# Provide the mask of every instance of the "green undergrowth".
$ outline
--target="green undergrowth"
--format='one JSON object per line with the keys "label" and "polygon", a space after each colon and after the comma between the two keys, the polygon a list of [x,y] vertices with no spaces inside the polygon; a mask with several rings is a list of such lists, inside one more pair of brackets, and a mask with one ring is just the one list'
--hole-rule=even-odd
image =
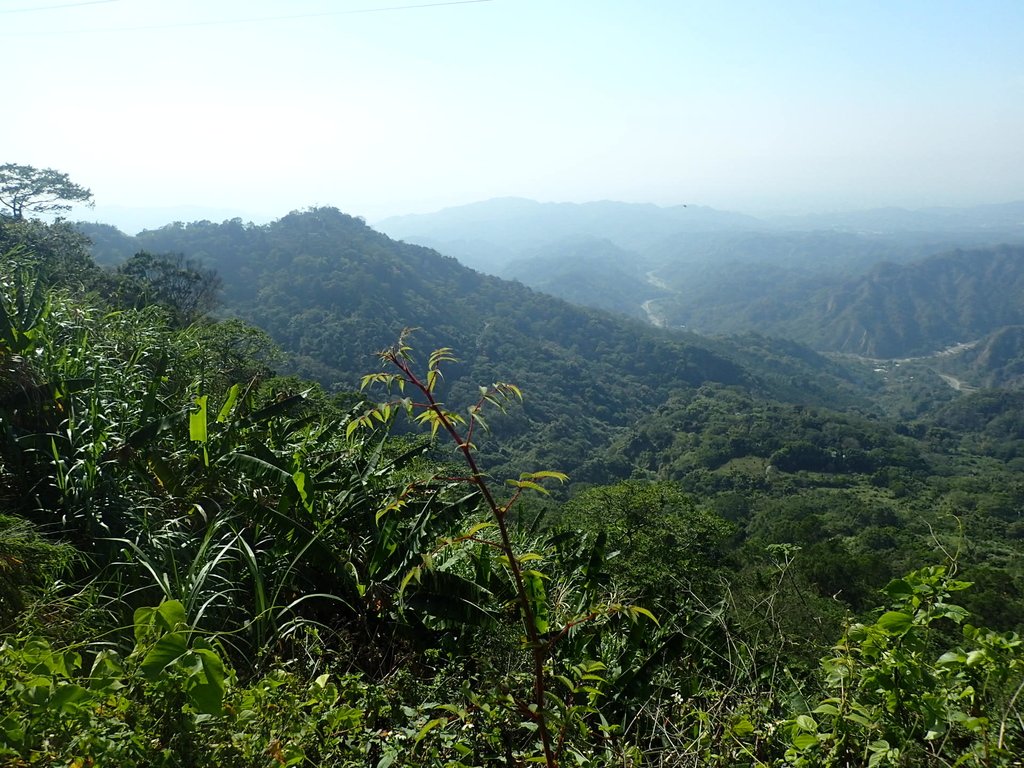
{"label": "green undergrowth", "polygon": [[[125,306],[116,276],[90,274],[90,296],[11,252],[0,274],[0,762],[14,766],[526,766],[1020,766],[1024,656],[1017,634],[1019,548],[1011,533],[1019,488],[950,474],[936,487],[927,458],[906,434],[856,418],[765,403],[710,387],[675,401],[663,424],[640,423],[615,461],[639,469],[552,496],[569,479],[554,467],[495,477],[475,449],[489,422],[531,396],[506,382],[483,383],[467,402],[447,401],[443,376],[459,362],[447,347],[418,355],[408,334],[383,352],[361,391],[336,396],[272,369],[279,357],[268,337],[235,321],[185,324],[168,289],[158,305]],[[140,272],[130,286],[135,297],[149,291]],[[529,437],[542,457],[547,431]]]}

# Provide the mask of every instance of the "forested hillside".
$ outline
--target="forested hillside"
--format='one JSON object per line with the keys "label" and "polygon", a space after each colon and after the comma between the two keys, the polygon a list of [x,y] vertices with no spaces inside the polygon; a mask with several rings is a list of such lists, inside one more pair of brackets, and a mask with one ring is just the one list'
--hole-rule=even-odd
{"label": "forested hillside", "polygon": [[[170,226],[132,240],[104,233],[129,258],[106,270],[91,262],[84,239],[66,224],[0,220],[4,257],[1,287],[0,473],[6,506],[0,526],[0,754],[12,764],[453,766],[560,765],[1016,766],[1024,746],[1018,696],[1024,677],[1024,526],[1023,446],[1008,393],[959,395],[939,378],[827,359],[799,344],[751,336],[708,340],[573,306],[477,273],[424,248],[395,243],[336,210],[316,209],[261,228],[234,222]],[[875,401],[918,403],[913,418],[884,419]],[[295,371],[316,372],[322,383],[302,381]]]}
{"label": "forested hillside", "polygon": [[1024,247],[1004,246],[982,250],[956,251],[907,265],[882,264],[866,275],[822,290],[803,306],[782,302],[769,303],[750,311],[774,333],[808,343],[817,348],[887,358],[927,354],[960,342],[971,341],[1005,326],[1021,324],[1024,314],[1021,296],[1024,283]]}
{"label": "forested hillside", "polygon": [[[607,442],[615,431],[658,406],[673,390],[709,381],[746,386],[775,395],[797,375],[805,402],[845,405],[866,402],[853,373],[811,355],[781,376],[758,363],[773,357],[772,342],[749,346],[742,364],[699,337],[669,332],[603,312],[578,307],[514,283],[483,275],[431,250],[394,241],[332,208],[288,215],[269,226],[245,226],[240,221],[175,225],[141,234],[131,242],[138,251],[181,253],[217,270],[224,280],[223,310],[265,329],[291,357],[293,370],[330,388],[354,388],[372,352],[388,346],[406,326],[419,328],[416,344],[425,350],[446,346],[458,350],[460,362],[447,373],[443,391],[454,400],[469,400],[479,382],[497,378],[515,382],[532,394],[514,419],[498,419],[493,426],[504,445],[503,456],[556,465],[571,473],[592,449]],[[96,252],[109,259],[108,253],[97,242]]]}

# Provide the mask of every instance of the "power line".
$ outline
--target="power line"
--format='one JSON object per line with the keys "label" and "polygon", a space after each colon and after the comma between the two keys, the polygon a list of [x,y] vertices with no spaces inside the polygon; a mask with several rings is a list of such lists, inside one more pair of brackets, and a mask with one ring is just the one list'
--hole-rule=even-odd
{"label": "power line", "polygon": [[54,5],[34,7],[7,9],[0,9],[0,14],[31,12],[61,9],[118,2],[118,0],[83,0],[85,1]]}
{"label": "power line", "polygon": [[[444,0],[438,2],[371,8],[354,9],[285,15],[217,20],[134,26],[130,27],[100,28],[78,31],[91,33],[100,32],[115,32],[156,30],[241,24],[303,19],[311,18],[398,11],[491,2],[494,0]],[[89,0],[88,2],[76,3],[70,5],[83,5],[108,2],[114,2],[118,0]],[[50,6],[55,8],[60,6]]]}

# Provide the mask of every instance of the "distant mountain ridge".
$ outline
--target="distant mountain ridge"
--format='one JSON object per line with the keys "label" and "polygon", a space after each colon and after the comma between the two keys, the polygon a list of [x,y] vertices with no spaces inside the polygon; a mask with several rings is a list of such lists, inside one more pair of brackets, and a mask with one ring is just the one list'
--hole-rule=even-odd
{"label": "distant mountain ridge", "polygon": [[670,206],[602,201],[583,203],[542,203],[522,198],[499,198],[428,213],[392,217],[376,222],[374,226],[394,238],[429,246],[460,259],[468,266],[495,274],[513,258],[522,257],[522,250],[578,238],[605,239],[626,250],[642,252],[664,240],[686,234],[730,233],[839,232],[870,236],[889,235],[901,239],[931,235],[964,247],[995,242],[1024,240],[1024,201],[967,207],[947,207],[919,209],[883,208],[857,211],[760,218],[741,213],[719,210],[694,204]]}
{"label": "distant mountain ridge", "polygon": [[[933,255],[943,242],[942,235],[908,233],[886,236],[824,231],[750,232],[727,229],[748,220],[703,209],[610,203],[546,204],[517,199],[502,199],[446,211],[440,219],[468,217],[483,229],[469,235],[516,228],[519,247],[501,245],[503,258],[518,255],[500,271],[503,275],[580,305],[595,306],[671,327],[684,327],[706,334],[741,333],[752,330],[798,341],[816,349],[877,357],[898,357],[927,354],[957,342],[978,338],[1003,326],[1021,324],[1022,269],[1018,246],[962,250]],[[166,227],[128,238],[109,227],[90,225],[100,258],[122,259],[139,247],[165,251],[189,250],[200,259],[215,253],[218,268],[225,273],[225,252],[233,254],[226,264],[246,276],[252,272],[244,253],[232,251],[236,234],[271,231],[300,214],[293,214],[267,229],[232,220],[216,226],[209,222]],[[573,234],[544,242],[545,232],[577,232],[588,227],[623,233],[657,219],[666,228],[694,214],[690,224],[710,218],[726,229],[716,232],[677,233],[664,237],[652,230],[644,236],[652,245],[642,252],[624,248],[611,239]],[[1024,205],[1010,204],[963,211],[945,209],[940,214],[950,220],[1012,221]],[[216,244],[188,242],[203,228],[219,233]],[[524,226],[527,221],[547,222],[548,229]],[[987,242],[987,230],[965,238]],[[431,217],[410,217],[419,223]],[[522,244],[537,239],[540,245]]]}
{"label": "distant mountain ridge", "polygon": [[764,227],[763,223],[751,216],[692,205],[661,207],[655,205],[601,201],[585,203],[543,203],[520,198],[499,198],[478,203],[445,209],[432,214],[421,214],[389,218],[375,223],[378,229],[393,238],[428,245],[461,258],[467,266],[491,272],[500,271],[507,262],[494,257],[489,248],[521,254],[521,250],[579,238],[605,239],[622,248],[633,249],[650,245],[665,237],[681,232],[734,231],[738,229]]}
{"label": "distant mountain ridge", "polygon": [[[697,330],[735,333],[752,329],[771,335],[795,340],[819,350],[854,354],[872,358],[894,358],[928,355],[955,344],[979,338],[1002,327],[1024,323],[1024,246],[1005,245],[982,249],[954,250],[910,263],[881,262],[864,274],[847,275],[808,274],[769,265],[734,264],[729,271],[712,271],[703,287],[699,273],[660,309],[671,324],[684,324],[697,315]],[[729,280],[735,280],[736,288],[731,299],[726,298]]]}
{"label": "distant mountain ridge", "polygon": [[990,249],[952,252],[907,265],[880,264],[865,276],[848,280],[820,292],[815,300],[798,307],[791,305],[775,307],[778,315],[770,329],[818,348],[884,358],[928,354],[957,343],[974,339],[1005,326],[1024,324],[1024,246],[1002,246]]}
{"label": "distant mountain ridge", "polygon": [[664,291],[654,287],[646,277],[647,265],[645,261],[605,239],[579,238],[554,243],[534,249],[531,255],[514,260],[499,271],[500,277],[519,281],[533,288],[579,305],[603,309],[642,319],[648,317],[642,309],[645,301],[663,295]]}
{"label": "distant mountain ridge", "polygon": [[[432,247],[484,272],[509,277],[577,304],[608,309],[672,328],[684,328],[704,334],[741,333],[752,330],[801,341],[817,349],[883,357],[924,354],[959,340],[992,332],[1002,321],[1017,323],[1014,311],[999,312],[983,294],[985,279],[979,275],[941,276],[954,264],[927,261],[942,254],[1024,242],[1024,202],[957,208],[933,208],[914,211],[896,208],[765,219],[694,206],[659,207],[606,201],[582,204],[546,203],[507,198],[383,221],[380,226],[393,236]],[[1007,262],[999,280],[1015,284],[1015,269]],[[1015,307],[1017,297],[1000,293],[1001,285],[990,289]],[[976,293],[957,287],[976,283]]]}
{"label": "distant mountain ridge", "polygon": [[777,226],[788,229],[827,229],[867,233],[923,232],[938,233],[997,232],[1020,235],[1024,233],[1024,201],[964,207],[935,207],[912,210],[894,207],[822,214],[811,214],[800,216],[773,217],[767,220]]}

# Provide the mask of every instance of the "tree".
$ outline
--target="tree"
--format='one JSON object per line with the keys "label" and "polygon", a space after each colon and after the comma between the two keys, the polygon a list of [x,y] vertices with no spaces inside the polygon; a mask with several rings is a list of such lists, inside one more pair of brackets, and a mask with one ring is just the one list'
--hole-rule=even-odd
{"label": "tree", "polygon": [[14,221],[10,217],[0,216],[0,254],[11,254],[17,263],[26,266],[31,265],[34,272],[46,286],[64,286],[76,291],[100,288],[104,274],[96,265],[89,252],[89,240],[67,221],[49,223],[36,219]]}
{"label": "tree", "polygon": [[116,274],[119,284],[116,290],[121,303],[130,306],[140,307],[150,304],[158,304],[169,310],[176,325],[187,326],[212,310],[217,304],[217,297],[223,283],[215,270],[204,268],[199,262],[179,254],[152,254],[142,250],[118,268]]}
{"label": "tree", "polygon": [[39,169],[33,166],[8,163],[0,166],[0,204],[9,210],[9,215],[15,220],[23,220],[25,212],[44,213],[70,210],[72,202],[79,202],[92,206],[92,194],[90,190],[72,182],[67,174],[50,168]]}

